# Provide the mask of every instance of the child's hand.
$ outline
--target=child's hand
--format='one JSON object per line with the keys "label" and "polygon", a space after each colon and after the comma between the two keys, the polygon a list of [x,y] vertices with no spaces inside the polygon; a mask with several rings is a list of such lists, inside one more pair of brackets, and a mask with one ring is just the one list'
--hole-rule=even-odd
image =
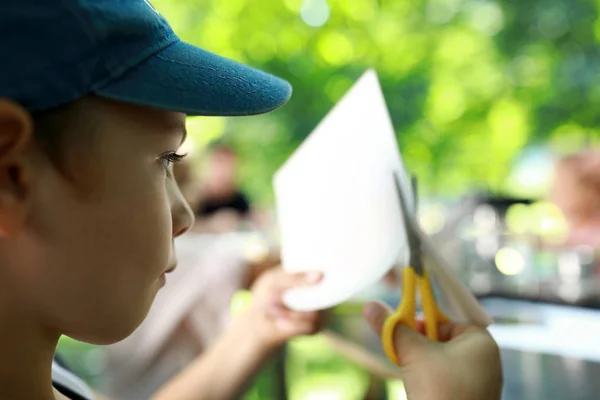
{"label": "child's hand", "polygon": [[276,268],[265,272],[257,279],[252,288],[253,295],[251,304],[247,310],[244,317],[251,321],[250,325],[258,334],[263,345],[269,348],[277,347],[294,336],[313,334],[318,331],[322,322],[322,313],[316,312],[296,312],[289,309],[283,304],[282,297],[284,291],[293,288],[315,284],[321,280],[321,273],[293,274],[286,273],[282,268]]}
{"label": "child's hand", "polygon": [[[502,391],[502,372],[499,348],[489,333],[484,329],[472,325],[447,323],[439,325],[441,343],[432,342],[424,336],[424,326],[422,320],[416,324],[418,333],[403,325],[396,326],[394,342],[402,371],[404,384],[409,400],[449,400],[453,399],[470,400],[500,400]],[[385,321],[392,311],[387,307],[378,303],[370,303],[365,306],[364,313],[372,328],[380,335]]]}

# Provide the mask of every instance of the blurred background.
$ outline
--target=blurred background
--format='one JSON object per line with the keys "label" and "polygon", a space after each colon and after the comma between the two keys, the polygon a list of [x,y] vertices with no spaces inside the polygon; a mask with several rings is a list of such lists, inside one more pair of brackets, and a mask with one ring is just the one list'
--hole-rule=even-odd
{"label": "blurred background", "polygon": [[[295,92],[287,106],[269,115],[247,118],[189,118],[186,164],[178,165],[177,178],[199,219],[190,240],[182,245],[181,282],[197,279],[206,283],[160,294],[158,306],[170,311],[155,311],[131,343],[109,349],[93,347],[63,338],[59,351],[91,384],[120,398],[146,398],[144,391],[126,393],[118,389],[140,382],[149,389],[203,350],[217,337],[233,305],[244,300],[234,294],[248,286],[262,271],[277,264],[277,232],[271,183],[273,174],[367,68],[377,69],[406,168],[419,177],[419,221],[463,280],[498,321],[491,329],[503,349],[507,371],[506,399],[591,399],[600,389],[600,355],[593,340],[594,328],[600,335],[600,285],[597,250],[600,239],[600,103],[600,4],[591,0],[277,0],[153,0],[153,5],[168,19],[182,39],[225,56],[281,76],[291,82]],[[330,328],[336,339],[326,335],[294,340],[261,374],[247,399],[405,399],[402,384],[380,359],[379,344],[366,332],[358,314],[359,299],[338,308]],[[181,320],[191,315],[195,332],[203,338],[183,347],[178,335]],[[369,293],[394,304],[400,295],[392,278]],[[139,364],[119,369],[130,354],[142,354]],[[170,296],[184,296],[189,302],[173,302]],[[161,304],[181,304],[178,312]],[[178,314],[166,323],[168,313]]]}

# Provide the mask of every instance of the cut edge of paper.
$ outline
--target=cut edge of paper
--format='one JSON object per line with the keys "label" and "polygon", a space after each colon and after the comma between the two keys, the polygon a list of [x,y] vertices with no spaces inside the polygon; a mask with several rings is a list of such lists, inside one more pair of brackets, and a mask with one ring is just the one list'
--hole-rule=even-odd
{"label": "cut edge of paper", "polygon": [[493,323],[493,319],[485,310],[468,288],[456,277],[454,272],[442,256],[437,253],[434,245],[426,234],[419,230],[419,236],[421,237],[424,249],[424,262],[442,298],[444,307],[444,311],[450,319],[456,322],[471,323],[483,327],[487,327]]}
{"label": "cut edge of paper", "polygon": [[273,182],[275,185],[285,171],[287,166],[291,164],[295,159],[314,139],[317,133],[324,124],[332,118],[336,117],[347,101],[355,96],[358,91],[364,91],[369,90],[371,96],[376,96],[384,106],[384,110],[386,118],[386,124],[393,133],[394,155],[399,161],[398,172],[401,178],[400,185],[404,188],[404,192],[408,194],[409,203],[409,207],[412,212],[416,211],[415,197],[413,193],[410,177],[406,170],[402,156],[400,152],[398,142],[395,131],[384,94],[375,68],[369,68],[357,79],[353,85],[329,111],[304,140],[300,144],[291,155],[275,173],[273,177]]}
{"label": "cut edge of paper", "polygon": [[[291,211],[281,204],[280,199],[285,199],[285,189],[291,184],[285,180],[298,174],[298,166],[307,162],[307,155],[311,155],[312,149],[320,144],[320,140],[327,142],[327,135],[331,135],[331,130],[340,120],[352,121],[357,118],[373,119],[378,123],[377,132],[373,133],[367,129],[360,131],[359,135],[367,140],[372,136],[374,141],[369,154],[375,154],[374,159],[378,158],[379,150],[373,153],[373,148],[380,149],[383,155],[382,166],[389,166],[390,184],[394,173],[401,176],[400,185],[411,194],[406,197],[410,199],[409,208],[415,210],[414,200],[408,176],[405,172],[395,132],[389,112],[377,74],[374,69],[367,69],[354,84],[330,110],[278,170],[273,177],[273,183],[277,208],[276,212],[281,240],[283,267],[295,272],[298,267],[295,262],[286,263],[286,245],[288,225],[288,215]],[[287,290],[284,300],[287,306],[293,309],[306,311],[315,309],[316,301],[301,304],[300,298],[313,292],[308,289]],[[386,256],[386,269],[376,279],[380,280],[392,267],[401,254],[401,249],[406,247],[404,242],[394,248],[393,260]],[[348,300],[365,288],[357,287],[334,303],[328,302],[327,306],[334,306]],[[398,223],[398,230],[402,231],[400,219]],[[363,115],[357,114],[359,110],[363,111]],[[368,279],[361,283],[367,283],[372,279]],[[333,135],[328,138],[336,137],[341,135]],[[364,269],[370,269],[367,264]],[[343,152],[343,143],[340,147]]]}
{"label": "cut edge of paper", "polygon": [[[479,303],[475,297],[468,289],[455,275],[451,268],[440,254],[439,255],[432,241],[422,230],[416,218],[416,212],[412,217],[412,221],[406,221],[404,223],[412,226],[422,245],[422,254],[424,267],[430,272],[430,277],[439,291],[443,301],[441,306],[452,321],[459,322],[466,322],[486,327],[493,323],[493,319],[488,314]],[[401,197],[398,198],[399,203],[407,197],[403,187],[400,185],[399,190],[403,192]]]}
{"label": "cut edge of paper", "polygon": [[382,265],[389,265],[389,267],[380,274],[373,277],[369,280],[364,281],[363,287],[348,292],[345,300],[337,301],[331,301],[324,304],[315,305],[315,303],[310,304],[302,303],[303,302],[298,300],[311,292],[311,287],[290,289],[283,294],[283,301],[285,306],[297,312],[309,312],[322,310],[331,308],[343,303],[351,299],[367,287],[375,284],[383,279],[385,275],[397,265],[396,261],[403,255],[401,246],[397,246],[396,248],[391,247],[388,255],[382,256]]}
{"label": "cut edge of paper", "polygon": [[[423,241],[424,249],[424,258],[429,262],[425,265],[430,268],[431,274],[445,300],[448,302],[448,316],[457,321],[474,323],[483,326],[489,326],[493,321],[474,296],[458,279],[442,257],[438,254],[430,240],[420,229],[417,222],[417,232]],[[275,174],[273,178],[273,184],[277,187],[278,182],[285,174],[286,170],[303,151],[315,138],[321,127],[332,118],[336,117],[340,110],[349,99],[354,97],[358,91],[365,90],[372,96],[377,96],[377,100],[383,104],[387,123],[393,133],[394,157],[400,162],[395,166],[398,179],[402,191],[407,202],[407,207],[416,220],[416,201],[410,178],[403,161],[387,105],[375,69],[368,69],[344,95],[340,100],[326,115]],[[409,248],[399,253],[408,256]],[[351,294],[347,299],[336,302],[339,304],[351,299]]]}

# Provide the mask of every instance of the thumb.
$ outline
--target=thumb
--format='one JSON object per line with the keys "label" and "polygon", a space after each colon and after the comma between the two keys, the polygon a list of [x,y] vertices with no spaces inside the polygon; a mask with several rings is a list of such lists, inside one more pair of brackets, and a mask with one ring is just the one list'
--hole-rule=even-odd
{"label": "thumb", "polygon": [[[401,366],[405,366],[417,361],[423,357],[424,352],[428,350],[431,343],[426,337],[404,324],[399,324],[395,327],[393,340],[395,349]],[[377,334],[381,335],[385,321],[392,313],[392,309],[385,305],[377,302],[370,302],[365,305],[364,310],[364,315],[371,327]]]}
{"label": "thumb", "polygon": [[364,307],[363,312],[364,316],[371,327],[378,335],[381,335],[382,330],[384,324],[386,320],[392,313],[392,309],[386,305],[378,302],[368,302]]}

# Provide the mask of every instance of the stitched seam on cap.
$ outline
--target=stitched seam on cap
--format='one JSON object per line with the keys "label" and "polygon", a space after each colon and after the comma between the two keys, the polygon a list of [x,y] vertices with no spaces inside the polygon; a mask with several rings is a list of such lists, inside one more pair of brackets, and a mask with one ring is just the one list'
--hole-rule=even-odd
{"label": "stitched seam on cap", "polygon": [[[96,37],[92,28],[91,27],[90,21],[85,19],[83,13],[78,13],[73,10],[73,1],[63,1],[63,3],[67,9],[69,9],[82,30],[84,31],[87,37],[92,43],[96,44],[97,42]],[[87,17],[87,11],[86,14]]]}
{"label": "stitched seam on cap", "polygon": [[136,57],[132,59],[135,61],[129,63],[118,69],[111,72],[109,76],[91,85],[90,91],[99,90],[108,84],[124,75],[130,70],[166,48],[179,42],[179,38],[175,34],[171,34],[156,44],[140,54]]}
{"label": "stitched seam on cap", "polygon": [[[159,54],[155,56],[166,62],[178,65],[182,65],[187,67],[198,68],[198,66],[193,64],[183,62],[166,58]],[[240,77],[235,77],[230,75],[226,75],[228,79],[234,79],[244,83],[250,83],[252,82],[247,80]],[[217,70],[216,68],[212,68],[213,70]]]}

